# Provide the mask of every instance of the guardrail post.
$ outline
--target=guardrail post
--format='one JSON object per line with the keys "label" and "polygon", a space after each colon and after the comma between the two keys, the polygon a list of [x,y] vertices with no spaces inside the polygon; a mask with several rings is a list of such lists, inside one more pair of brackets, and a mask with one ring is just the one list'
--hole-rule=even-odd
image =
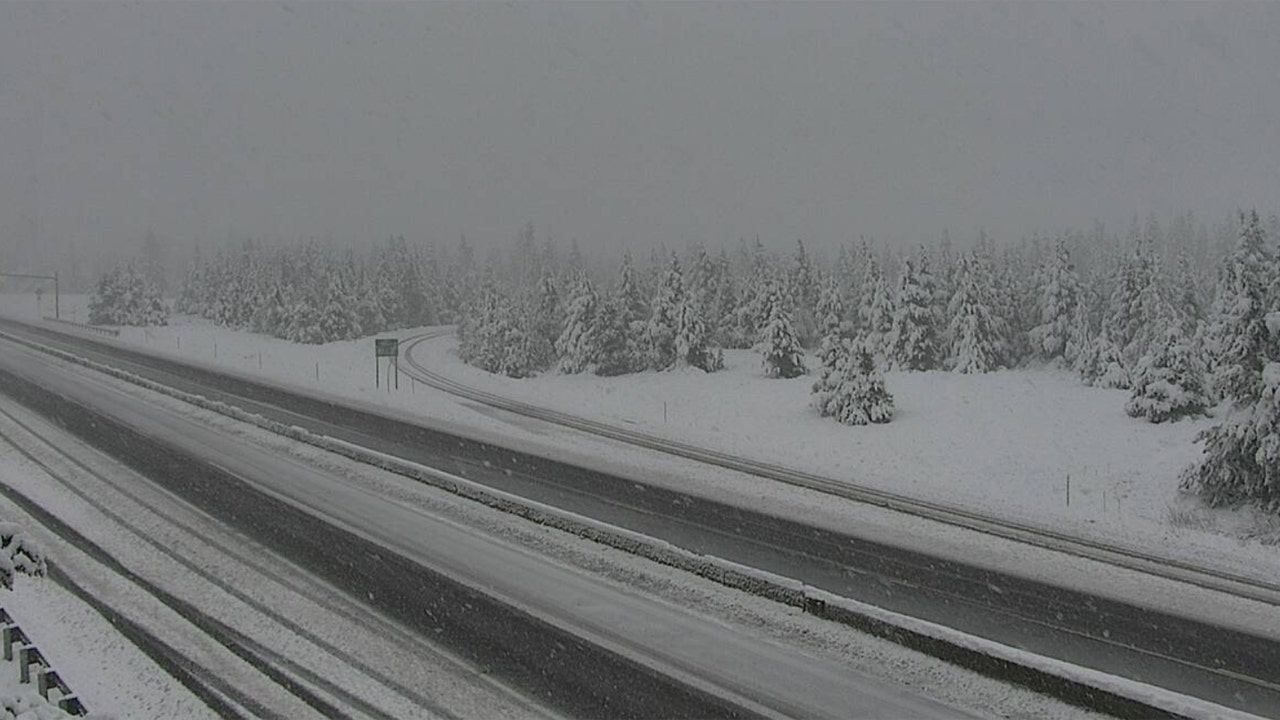
{"label": "guardrail post", "polygon": [[18,649],[19,677],[21,684],[28,684],[31,680],[31,665],[34,664],[44,666],[43,658],[36,647],[33,645],[24,645]]}
{"label": "guardrail post", "polygon": [[56,704],[62,710],[67,713],[74,716],[83,716],[87,715],[87,709],[75,694],[63,696]]}
{"label": "guardrail post", "polygon": [[47,700],[50,687],[55,688],[62,692],[66,692],[59,674],[51,668],[47,668],[37,673],[37,692]]}
{"label": "guardrail post", "polygon": [[13,624],[10,624],[0,629],[0,639],[2,639],[4,661],[13,661],[13,647],[15,642],[20,643],[25,643],[27,639],[19,627]]}

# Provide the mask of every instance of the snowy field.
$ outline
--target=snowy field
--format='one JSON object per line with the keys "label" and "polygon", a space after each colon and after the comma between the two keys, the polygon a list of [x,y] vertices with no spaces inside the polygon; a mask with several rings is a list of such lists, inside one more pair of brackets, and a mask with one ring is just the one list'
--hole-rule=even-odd
{"label": "snowy field", "polygon": [[[850,673],[864,673],[994,717],[1029,718],[1072,718],[1096,716],[1028,691],[984,678],[851,629],[815,618],[800,610],[726,588],[702,579],[572,535],[567,535],[375,469],[346,460],[206,411],[191,409],[191,415],[221,429],[323,469],[339,473],[368,491],[483,530],[526,548],[533,548],[561,563],[631,591],[653,594],[678,607],[695,608],[712,623],[736,627],[780,643],[793,643],[811,655],[847,665]],[[41,646],[96,711],[108,711],[110,717],[147,718],[204,717],[208,714],[188,693],[153,666],[89,609],[67,597],[51,582],[22,577],[18,582],[20,595],[0,598],[39,639]],[[43,503],[65,494],[0,443],[0,478]],[[97,514],[79,518],[80,529],[105,547],[111,547],[111,522]],[[118,557],[128,566],[151,566],[125,550]],[[154,401],[169,407],[190,408],[177,400],[157,396]],[[72,501],[48,505],[73,514]],[[196,604],[225,602],[214,594]],[[0,499],[0,515],[14,512]],[[175,581],[180,585],[199,582],[189,578]],[[114,380],[106,380],[109,385],[132,388]]]}
{"label": "snowy field", "polygon": [[[693,370],[643,373],[615,378],[550,374],[522,381],[493,376],[459,362],[452,337],[420,344],[414,356],[428,366],[459,381],[523,401],[657,435],[855,483],[1157,553],[1171,554],[1212,567],[1272,577],[1279,552],[1280,522],[1250,509],[1212,510],[1178,491],[1178,473],[1200,455],[1194,436],[1214,421],[1206,419],[1155,425],[1124,415],[1128,392],[1082,386],[1071,373],[1047,368],[967,375],[940,372],[887,374],[886,383],[896,400],[896,415],[888,425],[848,427],[818,416],[807,404],[812,375],[786,381],[762,377],[758,355],[750,351],[726,351],[727,370],[709,375]],[[462,426],[562,443],[565,432],[552,437],[536,423],[448,398],[402,377],[398,392],[376,387],[371,339],[307,346],[215,326],[202,319],[174,315],[169,327],[122,328],[119,340],[162,354],[233,369]],[[33,318],[33,297],[0,297],[0,313]],[[63,317],[84,316],[85,296],[63,297]],[[769,507],[768,494],[752,488],[753,503]]]}
{"label": "snowy field", "polygon": [[420,345],[414,356],[425,365],[460,382],[512,398],[664,437],[850,482],[1089,537],[1097,537],[1157,551],[1178,547],[1183,555],[1197,556],[1200,549],[1257,553],[1257,559],[1272,567],[1280,549],[1267,545],[1280,539],[1280,521],[1250,510],[1211,510],[1178,489],[1178,473],[1201,455],[1195,435],[1215,421],[1208,418],[1156,425],[1128,417],[1123,410],[1129,391],[1084,387],[1072,373],[1051,369],[1027,369],[972,375],[938,372],[886,374],[886,385],[895,398],[895,416],[889,424],[851,427],[818,416],[807,404],[813,375],[787,380],[764,378],[758,353],[742,350],[725,351],[726,370],[708,375],[694,369],[613,377],[550,374],[523,381],[492,375],[463,364],[456,355],[456,340],[447,338]]}

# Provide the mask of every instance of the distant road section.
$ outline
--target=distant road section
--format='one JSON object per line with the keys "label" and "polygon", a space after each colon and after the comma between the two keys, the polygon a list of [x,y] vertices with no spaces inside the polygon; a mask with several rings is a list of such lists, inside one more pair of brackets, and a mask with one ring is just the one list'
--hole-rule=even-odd
{"label": "distant road section", "polygon": [[0,329],[142,375],[167,385],[234,405],[253,413],[468,478],[479,483],[661,539],[684,548],[786,576],[830,592],[1054,658],[1258,714],[1280,717],[1280,644],[1271,639],[1077,591],[823,529],[581,467],[572,466],[273,387],[269,383],[228,376],[109,344],[1,320]]}
{"label": "distant road section", "polygon": [[13,343],[0,343],[0,378],[6,393],[213,515],[226,522],[415,631],[482,666],[511,685],[566,715],[602,718],[743,717],[845,718],[850,717],[964,717],[963,712],[882,682],[850,675],[847,668],[703,619],[684,610],[617,587],[519,548],[357,487],[341,477],[226,435],[171,409],[144,400],[141,392],[123,392],[80,368],[69,368]]}

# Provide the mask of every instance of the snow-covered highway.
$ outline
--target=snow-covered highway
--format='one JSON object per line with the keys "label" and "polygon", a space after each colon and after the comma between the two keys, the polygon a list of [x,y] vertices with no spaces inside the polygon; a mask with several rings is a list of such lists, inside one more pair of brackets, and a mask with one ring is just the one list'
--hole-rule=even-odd
{"label": "snow-covered highway", "polygon": [[[876,678],[851,675],[847,667],[708,618],[683,608],[604,581],[458,523],[424,513],[412,504],[358,487],[341,474],[256,445],[197,420],[183,410],[27,350],[5,342],[0,353],[10,392],[20,383],[29,402],[40,387],[55,388],[64,399],[50,400],[47,408],[71,427],[79,420],[97,423],[104,437],[151,458],[132,457],[131,463],[170,463],[169,489],[201,507],[229,509],[237,528],[252,537],[313,546],[296,557],[315,571],[349,581],[348,593],[369,579],[369,571],[423,567],[421,572],[382,577],[366,588],[371,604],[386,612],[388,603],[419,600],[402,612],[422,618],[437,609],[454,616],[484,612],[441,607],[424,577],[447,578],[464,586],[463,596],[500,598],[501,605],[519,608],[494,624],[517,634],[505,638],[493,662],[495,675],[503,675],[503,657],[561,651],[577,667],[537,668],[549,676],[540,681],[526,676],[535,668],[505,668],[521,684],[551,695],[550,705],[575,714],[624,716],[752,714],[795,717],[957,717],[967,713]],[[378,544],[405,560],[389,564],[390,558],[360,556]],[[314,666],[299,678],[305,687],[328,674]],[[144,491],[156,503],[177,500],[150,487]],[[317,692],[341,700],[343,693],[323,686]],[[176,449],[166,457],[155,457],[165,445]],[[378,717],[367,708],[356,708],[357,715]],[[200,483],[215,479],[228,484],[219,487]],[[110,495],[102,487],[84,495]],[[561,644],[570,636],[590,641]],[[377,597],[384,592],[401,594],[398,598]]]}
{"label": "snow-covered highway", "polygon": [[[999,639],[1008,644],[1256,712],[1275,713],[1275,642],[1269,638],[1275,614],[1228,599],[1190,610],[1158,611],[1151,607],[1197,596],[1185,588],[1151,591],[1168,584],[1141,580],[1146,602],[1117,602],[1106,596],[1008,574],[932,554],[918,543],[913,551],[743,509],[629,478],[594,472],[428,428],[399,417],[392,419],[363,407],[351,410],[340,401],[315,399],[242,377],[230,377],[106,344],[39,331],[38,341],[58,346],[269,417],[401,457],[437,466],[488,485],[664,538],[680,546],[768,569],[834,592]],[[1197,614],[1206,610],[1239,622],[1196,621]],[[1076,575],[1093,571],[1067,564]],[[32,328],[12,326],[15,331],[31,334]]]}

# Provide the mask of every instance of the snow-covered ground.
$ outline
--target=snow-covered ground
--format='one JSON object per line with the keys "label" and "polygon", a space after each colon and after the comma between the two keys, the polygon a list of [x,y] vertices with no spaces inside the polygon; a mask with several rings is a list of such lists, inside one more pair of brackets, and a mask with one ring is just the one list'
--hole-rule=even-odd
{"label": "snow-covered ground", "polygon": [[[0,603],[19,624],[89,710],[91,719],[105,720],[109,718],[154,719],[215,717],[201,701],[164,671],[91,608],[50,580],[19,577],[13,591],[0,591]],[[32,684],[19,684],[17,660],[7,663],[0,660],[0,695],[23,696],[34,706],[45,705]],[[0,460],[0,473],[15,471],[18,467]],[[50,707],[44,711],[51,717],[70,717]],[[5,457],[12,452],[5,447]]]}
{"label": "snow-covered ground", "polygon": [[[1177,473],[1200,454],[1194,436],[1214,421],[1205,419],[1155,425],[1124,415],[1127,392],[1084,387],[1068,372],[1046,369],[1005,371],[983,375],[941,373],[890,373],[885,379],[898,407],[893,422],[883,426],[847,427],[820,417],[807,405],[812,377],[783,380],[763,378],[755,352],[727,351],[727,370],[709,375],[696,371],[651,372],[615,378],[550,374],[521,381],[490,375],[459,362],[454,339],[445,338],[420,345],[414,357],[458,381],[520,400],[654,434],[839,479],[1189,560],[1210,567],[1272,579],[1280,552],[1280,520],[1250,510],[1211,509],[1178,491]],[[416,415],[431,423],[471,429],[541,447],[557,446],[588,455],[598,464],[664,469],[671,482],[710,474],[687,461],[655,461],[611,444],[594,443],[536,422],[449,397],[402,377],[398,392],[374,386],[375,366],[371,339],[309,347],[215,326],[203,319],[175,316],[167,328],[122,328],[119,340],[157,353],[220,366]],[[768,509],[793,491],[740,482],[730,474],[718,473],[714,493]],[[0,297],[0,313],[32,317],[29,298]],[[64,315],[82,313],[86,297],[63,297]]]}
{"label": "snow-covered ground", "polygon": [[[819,620],[799,610],[736,591],[670,568],[487,508],[374,468],[347,460],[162,396],[151,401],[213,427],[220,433],[259,445],[272,453],[316,466],[318,472],[336,473],[363,491],[471,527],[480,528],[521,548],[532,549],[582,573],[601,577],[603,582],[629,594],[642,593],[677,608],[694,608],[710,624],[759,636],[761,641],[790,645],[815,658],[847,668],[848,675],[866,674],[984,714],[1000,717],[1092,717],[1087,713],[1031,692],[986,679],[840,625]],[[116,524],[99,513],[80,514],[74,500],[32,466],[11,454],[0,454],[0,475],[43,503],[49,499],[57,514],[75,515],[79,528],[130,566],[166,577],[171,591],[185,597],[184,585],[199,586],[202,582],[134,557],[138,544],[112,528]],[[84,686],[116,682],[120,693],[148,695],[152,686],[108,671]],[[58,436],[59,431],[34,418],[25,418],[62,449],[78,445],[76,441]],[[124,718],[190,717],[178,712],[167,714],[145,708],[121,712]],[[213,613],[224,601],[213,592],[191,601]],[[104,384],[140,395],[152,394],[113,379]],[[164,532],[156,532],[155,539],[175,548],[188,543],[166,541]],[[167,512],[148,521],[160,525],[168,524]],[[112,507],[128,505],[130,501],[111,498]],[[48,581],[29,581],[31,586],[43,590]],[[98,697],[99,707],[121,708]],[[94,497],[105,500],[110,493],[94,491]],[[246,592],[257,592],[249,582],[244,582]],[[149,493],[148,499],[154,501],[164,493]],[[59,622],[59,616],[51,615],[44,622]],[[33,626],[44,626],[39,618],[32,618]],[[300,661],[308,655],[300,651],[294,659]]]}

